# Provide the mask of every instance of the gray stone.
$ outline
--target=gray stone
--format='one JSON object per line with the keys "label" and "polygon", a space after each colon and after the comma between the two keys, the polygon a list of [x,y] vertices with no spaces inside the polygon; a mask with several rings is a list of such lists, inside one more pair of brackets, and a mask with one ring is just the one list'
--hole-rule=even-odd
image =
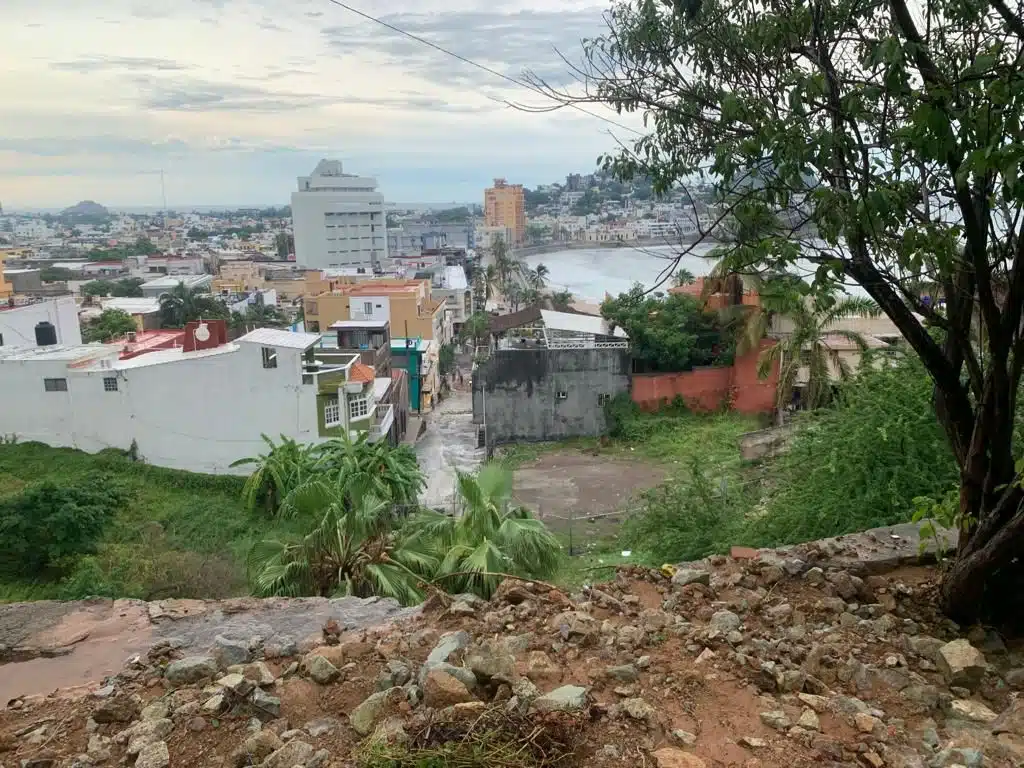
{"label": "gray stone", "polygon": [[471,652],[466,656],[465,666],[471,670],[478,679],[485,680],[494,680],[511,683],[515,676],[515,660],[512,655],[493,645],[489,644]]}
{"label": "gray stone", "polygon": [[1024,736],[1024,699],[1020,698],[1013,699],[1008,707],[992,724],[992,732],[995,734],[1008,733],[1018,736]]}
{"label": "gray stone", "polygon": [[426,706],[437,709],[441,709],[458,704],[476,700],[465,684],[457,678],[438,668],[434,668],[429,671],[423,685],[423,699]]}
{"label": "gray stone", "polygon": [[899,692],[900,698],[912,704],[916,705],[914,710],[919,713],[926,713],[938,707],[939,701],[939,690],[934,686],[926,684],[917,684],[908,686]]}
{"label": "gray stone", "polygon": [[166,743],[162,741],[158,741],[147,745],[138,754],[135,764],[135,768],[167,768],[170,763],[170,758],[168,748]]}
{"label": "gray stone", "polygon": [[251,654],[248,642],[236,640],[218,634],[214,640],[212,654],[223,669],[235,665],[245,664],[251,662]]}
{"label": "gray stone", "polygon": [[460,631],[449,633],[441,637],[437,644],[428,656],[424,665],[425,667],[448,661],[452,654],[460,650],[467,648],[470,644],[471,638],[468,632],[461,630]]}
{"label": "gray stone", "polygon": [[958,639],[944,645],[938,650],[935,660],[939,670],[949,685],[961,686],[970,690],[975,690],[980,684],[988,667],[983,654],[975,648],[965,639]]}
{"label": "gray stone", "polygon": [[254,683],[243,675],[238,673],[232,673],[222,677],[216,681],[216,684],[221,686],[229,691],[236,696],[240,697],[244,697],[255,687]]}
{"label": "gray stone", "polygon": [[[477,686],[478,682],[472,670],[462,667],[455,666],[446,662],[444,662],[433,666],[427,670],[427,674],[431,669],[436,669],[444,672],[454,677],[462,682],[468,689],[472,690]],[[421,673],[421,677],[425,683],[426,675]]]}
{"label": "gray stone", "polygon": [[709,621],[709,629],[716,631],[724,635],[734,630],[738,630],[741,624],[740,616],[728,610],[721,610],[714,613]]}
{"label": "gray stone", "polygon": [[88,741],[87,753],[92,760],[97,763],[103,762],[111,758],[111,739],[97,734],[91,734]]}
{"label": "gray stone", "polygon": [[350,724],[357,733],[362,736],[367,736],[373,731],[376,724],[391,702],[397,702],[406,699],[405,691],[401,688],[396,687],[387,690],[374,693],[357,706],[349,715]]}
{"label": "gray stone", "polygon": [[381,672],[377,679],[377,690],[386,690],[393,687],[400,687],[406,685],[412,678],[412,673],[408,664],[402,661],[396,660],[389,660],[386,665],[385,670]]}
{"label": "gray stone", "polygon": [[279,736],[269,729],[265,729],[247,738],[242,745],[232,752],[230,760],[234,768],[241,768],[262,763],[266,758],[284,746]]}
{"label": "gray stone", "polygon": [[228,705],[226,698],[223,694],[217,694],[208,698],[203,704],[201,709],[204,714],[209,715],[215,715],[219,714],[227,709]]}
{"label": "gray stone", "polygon": [[165,678],[172,685],[177,686],[194,684],[206,678],[213,678],[218,672],[217,662],[212,657],[204,656],[192,656],[171,662],[166,669]]}
{"label": "gray stone", "polygon": [[169,719],[140,721],[135,724],[125,731],[118,735],[118,740],[123,739],[127,741],[126,753],[130,755],[137,755],[142,749],[151,744],[166,738],[173,731],[173,722]]}
{"label": "gray stone", "polygon": [[130,696],[122,694],[104,700],[94,711],[92,717],[98,723],[130,722],[139,715],[139,706]]}
{"label": "gray stone", "polygon": [[262,687],[274,685],[275,677],[267,664],[262,661],[257,661],[245,666],[243,674],[257,685]]}
{"label": "gray stone", "polygon": [[542,712],[581,710],[587,705],[588,692],[586,688],[574,685],[565,685],[539,697],[533,701],[532,707],[535,711]]}
{"label": "gray stone", "polygon": [[639,674],[636,668],[631,664],[626,665],[606,667],[606,674],[608,677],[621,682],[628,683],[636,682],[639,678]]}
{"label": "gray stone", "polygon": [[690,747],[695,746],[697,742],[697,736],[690,732],[680,729],[673,729],[670,734],[672,741],[678,745]]}
{"label": "gray stone", "polygon": [[311,737],[316,738],[334,733],[340,730],[342,726],[341,721],[336,718],[328,716],[314,719],[306,723],[303,728]]}
{"label": "gray stone", "polygon": [[657,718],[657,710],[642,698],[637,697],[624,699],[621,704],[622,711],[626,713],[629,717],[635,720],[642,721],[650,725],[656,724]]}
{"label": "gray stone", "polygon": [[268,756],[265,761],[261,764],[262,768],[293,768],[297,766],[307,766],[317,752],[312,745],[297,739],[289,742]]}
{"label": "gray stone", "polygon": [[961,747],[944,749],[935,755],[928,763],[929,768],[952,768],[952,766],[960,765],[966,768],[982,768],[984,761],[984,754],[978,749]]}
{"label": "gray stone", "polygon": [[257,688],[252,692],[251,702],[254,709],[271,717],[276,718],[280,716],[281,701],[279,697],[273,696],[267,693],[261,688]]}
{"label": "gray stone", "polygon": [[332,663],[322,656],[317,655],[312,657],[308,662],[308,672],[310,677],[317,683],[321,685],[327,685],[337,680],[340,676],[340,672]]}
{"label": "gray stone", "polygon": [[764,739],[758,738],[759,737],[744,736],[739,739],[739,744],[752,750],[764,748],[768,746],[768,742]]}
{"label": "gray stone", "polygon": [[144,720],[157,720],[167,718],[170,714],[167,702],[160,700],[156,700],[141,710],[140,718]]}
{"label": "gray stone", "polygon": [[710,573],[707,571],[688,568],[681,568],[676,571],[671,580],[674,585],[683,586],[696,583],[710,586]]}
{"label": "gray stone", "polygon": [[951,702],[949,710],[951,716],[968,721],[982,723],[990,723],[996,720],[998,715],[982,703],[971,700],[963,699],[956,699]]}
{"label": "gray stone", "polygon": [[803,710],[797,724],[800,727],[809,730],[816,731],[820,731],[820,722],[818,716],[814,710],[808,707]]}
{"label": "gray stone", "polygon": [[788,729],[792,724],[785,712],[781,710],[759,712],[759,717],[762,723],[769,727],[780,731]]}
{"label": "gray stone", "polygon": [[448,611],[451,615],[460,616],[471,616],[476,614],[476,609],[466,601],[456,600],[449,607]]}

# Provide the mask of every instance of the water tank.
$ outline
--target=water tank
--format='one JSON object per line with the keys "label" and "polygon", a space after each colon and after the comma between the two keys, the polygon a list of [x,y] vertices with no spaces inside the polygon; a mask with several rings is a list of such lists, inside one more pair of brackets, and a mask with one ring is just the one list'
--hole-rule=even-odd
{"label": "water tank", "polygon": [[54,325],[47,321],[41,321],[35,327],[35,335],[37,347],[56,345],[58,342],[57,331]]}

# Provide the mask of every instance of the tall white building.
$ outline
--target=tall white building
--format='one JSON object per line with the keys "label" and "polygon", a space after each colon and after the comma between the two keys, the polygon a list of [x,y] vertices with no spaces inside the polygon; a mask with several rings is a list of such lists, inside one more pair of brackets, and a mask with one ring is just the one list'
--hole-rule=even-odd
{"label": "tall white building", "polygon": [[363,267],[371,269],[380,266],[388,256],[386,216],[383,195],[377,191],[377,179],[344,173],[342,163],[336,160],[321,160],[311,175],[298,178],[298,189],[291,197],[296,263],[309,268]]}

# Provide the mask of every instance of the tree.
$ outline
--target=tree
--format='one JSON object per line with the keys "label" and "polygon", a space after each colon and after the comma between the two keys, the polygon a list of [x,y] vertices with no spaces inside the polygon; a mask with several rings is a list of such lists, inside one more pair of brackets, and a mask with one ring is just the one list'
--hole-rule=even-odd
{"label": "tree", "polygon": [[140,278],[122,278],[113,283],[111,289],[111,295],[115,297],[134,297],[136,298],[144,296],[141,286],[145,281]]}
{"label": "tree", "polygon": [[162,295],[159,300],[160,304],[161,320],[163,327],[172,328],[184,327],[188,322],[204,318],[209,319],[228,319],[229,313],[226,306],[221,302],[206,293],[188,288],[184,283],[179,282],[171,291]]}
{"label": "tree", "polygon": [[62,267],[57,267],[47,266],[40,269],[40,278],[42,282],[65,282],[74,279],[75,275],[72,271]]}
{"label": "tree", "polygon": [[527,280],[531,287],[538,290],[542,290],[546,286],[549,270],[543,263],[539,263],[534,269],[528,271]]}
{"label": "tree", "polygon": [[699,299],[688,295],[676,294],[651,296],[646,294],[642,286],[637,284],[631,291],[614,299],[606,299],[601,306],[601,315],[615,327],[624,329],[629,337],[634,364],[641,371],[675,372],[692,370],[695,366],[726,365],[733,363],[734,337],[729,324],[724,322],[717,313],[707,310]]}
{"label": "tree", "polygon": [[673,278],[674,285],[679,286],[691,285],[695,283],[695,277],[689,270],[682,268],[677,268],[674,273]]}
{"label": "tree", "polygon": [[[943,607],[960,623],[1019,615],[1024,607],[1024,500],[1013,443],[1013,423],[1024,360],[1024,254],[1020,246],[1024,199],[1020,124],[1024,118],[1024,25],[1017,11],[1000,0],[966,5],[943,0],[909,8],[905,0],[872,5],[851,1],[783,0],[767,8],[757,2],[667,4],[638,0],[618,0],[608,13],[609,31],[588,42],[581,80],[590,90],[581,96],[627,112],[642,112],[652,130],[600,164],[622,179],[649,175],[657,194],[709,173],[715,188],[715,224],[727,224],[730,239],[717,254],[738,272],[810,265],[815,289],[827,293],[845,279],[858,283],[895,324],[934,380],[936,413],[960,467],[960,537],[956,560],[942,581]],[[923,301],[916,288],[923,280],[942,286],[943,303]]]}
{"label": "tree", "polygon": [[195,227],[190,227],[186,234],[187,239],[193,241],[205,241],[210,237],[210,233]]}
{"label": "tree", "polygon": [[354,496],[369,496],[386,501],[398,508],[406,510],[416,505],[419,492],[425,487],[425,479],[419,467],[414,451],[407,445],[393,446],[386,441],[371,442],[362,433],[355,441],[346,436],[326,441],[312,449],[317,457],[315,468],[317,475],[337,478],[342,487],[342,492]]}
{"label": "tree", "polygon": [[573,294],[570,291],[564,290],[562,291],[555,291],[550,296],[551,301],[554,308],[559,311],[567,311],[571,308],[574,298]]}
{"label": "tree", "polygon": [[439,512],[423,512],[412,524],[416,548],[432,554],[439,562],[434,581],[452,593],[470,592],[488,599],[507,574],[531,578],[547,578],[555,572],[561,560],[561,547],[554,535],[527,509],[513,504],[512,473],[500,464],[489,464],[474,474],[457,472],[459,515],[452,517]]}
{"label": "tree", "polygon": [[235,331],[266,327],[275,328],[284,328],[289,326],[290,322],[284,311],[277,306],[265,304],[261,299],[247,306],[244,313],[232,311],[229,320],[229,324]]}
{"label": "tree", "polygon": [[113,290],[113,282],[108,280],[92,280],[82,285],[81,292],[83,296],[92,297],[106,297],[111,295]]}
{"label": "tree", "polygon": [[485,344],[489,335],[490,321],[490,316],[484,312],[474,312],[466,321],[463,325],[460,334],[460,338],[464,343],[471,342],[476,346],[480,346]]}
{"label": "tree", "polygon": [[282,231],[277,233],[275,237],[275,245],[278,258],[284,260],[288,258],[294,251],[294,237],[286,232]]}
{"label": "tree", "polygon": [[108,342],[114,339],[124,337],[127,333],[136,331],[138,329],[134,318],[125,311],[116,309],[106,309],[98,317],[88,322],[82,329],[82,338],[86,343],[95,342]]}
{"label": "tree", "polygon": [[242,492],[243,503],[249,511],[261,509],[272,514],[276,514],[283,499],[293,490],[299,486],[313,473],[317,458],[311,447],[282,435],[280,443],[276,443],[264,433],[260,435],[268,448],[268,452],[237,460],[230,467],[256,465],[255,469],[246,480]]}
{"label": "tree", "polygon": [[451,374],[455,371],[455,348],[451,343],[441,345],[439,352],[438,363],[439,373],[443,376]]}
{"label": "tree", "polygon": [[775,405],[780,411],[791,402],[800,371],[806,368],[807,376],[802,405],[809,409],[823,407],[832,400],[834,383],[848,380],[853,372],[842,354],[829,343],[829,336],[841,338],[853,343],[863,355],[869,349],[865,336],[855,331],[835,328],[836,321],[855,316],[873,316],[879,313],[877,305],[871,300],[862,298],[843,298],[825,307],[809,305],[805,302],[795,302],[784,317],[792,323],[792,329],[776,343],[762,351],[759,358],[758,373],[761,378],[766,378],[775,367],[779,367],[779,379]]}

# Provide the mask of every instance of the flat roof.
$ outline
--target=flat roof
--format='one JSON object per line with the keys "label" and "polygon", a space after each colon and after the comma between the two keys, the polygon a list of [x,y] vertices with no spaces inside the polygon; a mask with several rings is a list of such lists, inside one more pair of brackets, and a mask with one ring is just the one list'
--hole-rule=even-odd
{"label": "flat roof", "polygon": [[142,284],[140,288],[172,288],[176,286],[180,283],[184,283],[186,286],[206,282],[212,282],[213,275],[180,275],[160,277]]}
{"label": "flat roof", "polygon": [[363,328],[383,328],[389,324],[389,320],[342,320],[334,323],[330,326],[330,329]]}
{"label": "flat roof", "polygon": [[613,333],[608,322],[602,318],[589,315],[575,314],[541,309],[541,318],[546,328],[553,330],[594,335],[613,336],[620,338],[629,338],[624,330],[617,327]]}
{"label": "flat roof", "polygon": [[[423,339],[409,339],[409,341],[417,343],[409,345],[409,349],[415,349],[421,352],[426,352],[429,350],[430,342]],[[392,337],[391,342],[391,347],[392,351],[403,351],[407,348],[406,343],[406,338],[402,337]]]}
{"label": "flat roof", "polygon": [[0,347],[0,359],[9,360],[44,360],[69,362],[98,353],[102,356],[114,354],[118,352],[100,344],[67,346],[63,345],[53,345],[41,347]]}
{"label": "flat roof", "polygon": [[468,283],[463,266],[446,266],[444,269],[445,280],[444,281],[444,288],[452,290],[464,290],[468,288]]}
{"label": "flat roof", "polygon": [[114,309],[123,311],[132,314],[148,314],[155,313],[160,311],[160,299],[153,297],[112,297],[108,299],[101,300],[101,306],[105,309]]}
{"label": "flat roof", "polygon": [[266,346],[271,346],[304,350],[317,344],[323,336],[318,333],[301,333],[288,330],[267,328],[258,328],[240,337],[237,341],[259,344]]}

